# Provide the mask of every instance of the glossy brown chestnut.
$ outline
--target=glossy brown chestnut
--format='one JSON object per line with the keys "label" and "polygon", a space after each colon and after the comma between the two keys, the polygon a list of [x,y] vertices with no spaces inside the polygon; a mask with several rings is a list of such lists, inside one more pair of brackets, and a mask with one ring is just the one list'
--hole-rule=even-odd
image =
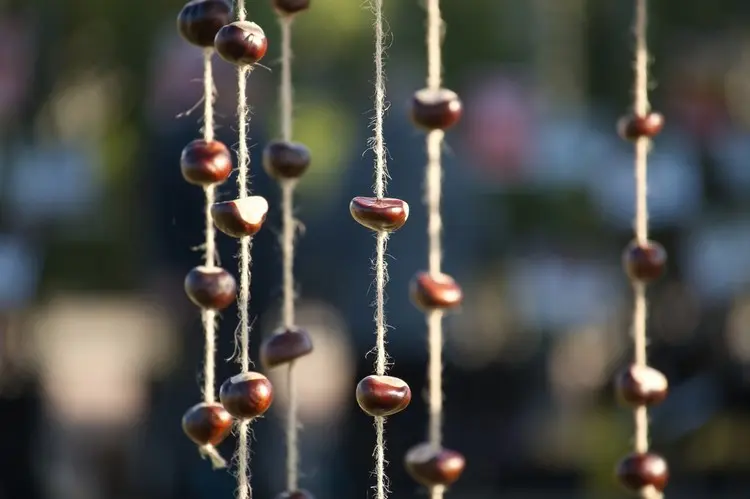
{"label": "glossy brown chestnut", "polygon": [[213,47],[215,36],[222,27],[231,21],[231,5],[225,0],[190,0],[182,9],[177,18],[177,25],[180,35],[191,44],[203,47]]}
{"label": "glossy brown chestnut", "polygon": [[296,179],[302,176],[307,170],[311,161],[310,153],[306,146],[299,143],[283,141],[273,141],[268,144],[264,150],[263,155],[263,166],[268,175],[278,180],[292,179]]}
{"label": "glossy brown chestnut", "polygon": [[230,151],[222,142],[214,141],[207,142],[201,139],[196,139],[189,143],[182,151],[180,161],[182,175],[187,182],[197,185],[205,186],[222,183],[228,178],[232,170],[232,161]]}
{"label": "glossy brown chestnut", "polygon": [[220,389],[220,400],[227,411],[237,419],[252,419],[265,413],[273,401],[273,389],[270,381],[262,374],[255,372],[249,372],[236,375],[224,382]]}
{"label": "glossy brown chestnut", "polygon": [[632,280],[643,283],[649,283],[655,281],[663,275],[666,267],[667,255],[665,249],[659,243],[652,241],[648,241],[643,245],[633,240],[625,249],[623,253],[623,265],[627,274]]}
{"label": "glossy brown chestnut", "polygon": [[664,116],[657,112],[651,112],[644,116],[641,116],[633,114],[625,116],[619,119],[617,125],[618,133],[623,139],[627,140],[634,141],[640,138],[652,138],[658,135],[664,127]]}
{"label": "glossy brown chestnut", "polygon": [[412,98],[411,107],[411,117],[413,122],[422,128],[429,130],[444,130],[449,128],[456,124],[460,119],[462,114],[462,104],[457,94],[451,90],[445,89],[434,90],[432,89],[423,89],[416,92]]}
{"label": "glossy brown chestnut", "polygon": [[251,65],[256,63],[262,59],[266,53],[268,46],[268,42],[265,34],[262,28],[255,23],[246,21],[236,21],[221,28],[216,35],[214,42],[215,49],[221,58],[230,63],[237,65]]}
{"label": "glossy brown chestnut", "polygon": [[406,202],[399,199],[392,198],[354,197],[350,203],[350,212],[355,221],[368,228],[377,231],[393,232],[402,227],[408,219],[409,211],[409,206]]}
{"label": "glossy brown chestnut", "polygon": [[427,487],[452,485],[461,475],[465,466],[465,459],[463,455],[455,451],[440,447],[436,447],[429,443],[423,443],[410,448],[405,457],[405,467],[414,480]]}
{"label": "glossy brown chestnut", "polygon": [[380,416],[382,417],[392,415],[402,411],[408,406],[411,400],[411,391],[407,383],[400,379],[392,376],[371,375],[362,379],[358,384],[356,390],[356,398],[359,405],[363,411],[372,416]]}
{"label": "glossy brown chestnut", "polygon": [[310,0],[273,0],[273,5],[276,11],[283,14],[289,15],[297,13],[304,10],[308,9],[310,5]]}
{"label": "glossy brown chestnut", "polygon": [[261,361],[264,367],[271,368],[291,362],[312,352],[313,348],[312,340],[306,330],[296,328],[283,330],[269,337],[262,343],[260,351]]}
{"label": "glossy brown chestnut", "polygon": [[425,311],[453,309],[461,305],[463,297],[462,289],[454,279],[448,275],[441,273],[433,276],[427,272],[418,272],[412,280],[410,286],[410,295],[413,302],[418,308]]}
{"label": "glossy brown chestnut", "polygon": [[649,406],[659,404],[667,397],[668,391],[668,381],[665,375],[659,371],[649,366],[637,365],[634,364],[620,372],[616,378],[616,390],[619,398],[624,404],[635,407],[643,405]]}
{"label": "glossy brown chestnut", "polygon": [[314,496],[309,492],[305,490],[301,489],[296,491],[288,492],[284,492],[275,497],[277,499],[314,499]]}
{"label": "glossy brown chestnut", "polygon": [[238,238],[255,235],[261,228],[266,218],[269,207],[266,199],[261,196],[251,196],[246,198],[212,204],[211,209],[211,215],[215,225],[221,232],[232,237]]}
{"label": "glossy brown chestnut", "polygon": [[231,416],[220,403],[199,403],[189,409],[184,415],[182,419],[182,428],[186,435],[195,443],[200,446],[211,445],[215,446],[222,442],[226,437],[231,429],[233,420]]}
{"label": "glossy brown chestnut", "polygon": [[618,464],[616,471],[617,476],[621,484],[626,488],[632,491],[639,491],[645,487],[651,486],[659,491],[663,491],[667,485],[669,477],[669,472],[667,463],[662,457],[653,453],[638,454],[640,453],[631,453],[621,460]]}
{"label": "glossy brown chestnut", "polygon": [[219,267],[211,267],[199,266],[192,269],[187,275],[184,282],[184,288],[186,293],[192,302],[202,308],[216,310],[223,310],[233,303],[236,297],[237,288],[235,278],[227,271]]}

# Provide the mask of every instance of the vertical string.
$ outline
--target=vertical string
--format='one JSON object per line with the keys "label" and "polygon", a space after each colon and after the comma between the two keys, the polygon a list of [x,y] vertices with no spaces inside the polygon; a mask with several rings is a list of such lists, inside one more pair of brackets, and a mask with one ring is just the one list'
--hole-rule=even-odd
{"label": "vertical string", "polygon": [[[444,135],[443,130],[434,130],[427,133],[426,142],[427,164],[425,174],[426,199],[428,214],[428,256],[429,272],[433,277],[441,273],[442,251],[442,227],[441,206],[442,170],[441,157]],[[442,384],[442,358],[443,336],[442,325],[443,311],[430,311],[426,317],[428,329],[428,349],[429,353],[428,366],[429,381],[428,394],[428,410],[429,414],[428,435],[430,444],[435,448],[439,448],[442,442],[443,399]],[[444,25],[441,13],[439,0],[427,0],[427,32],[426,36],[427,54],[427,88],[437,92],[442,86],[442,38]],[[435,486],[430,489],[431,499],[439,499],[443,497],[445,487]]]}
{"label": "vertical string", "polygon": [[[283,288],[283,304],[282,317],[284,329],[292,329],[295,325],[294,303],[295,295],[293,266],[294,262],[296,221],[293,214],[294,204],[293,198],[296,185],[296,180],[283,180],[281,184],[282,196],[282,242],[283,268],[282,272]],[[293,134],[293,92],[291,63],[292,59],[291,40],[293,16],[280,16],[281,38],[281,73],[280,106],[282,139],[286,142],[291,142]],[[286,472],[287,492],[295,492],[298,487],[299,452],[298,445],[298,405],[296,387],[295,362],[290,362],[288,370],[288,389],[289,397],[286,432],[287,448]]]}
{"label": "vertical string", "polygon": [[[635,66],[634,111],[637,116],[644,116],[649,112],[648,91],[647,11],[647,0],[636,0],[634,33],[635,37]],[[635,147],[635,171],[636,197],[635,236],[638,243],[646,243],[648,239],[647,178],[647,159],[651,140],[645,136],[637,140]],[[633,333],[634,341],[634,360],[636,365],[644,367],[647,363],[647,337],[646,333],[647,315],[646,289],[644,283],[634,283]],[[634,442],[634,451],[640,453],[648,452],[649,445],[649,424],[647,407],[643,405],[635,409],[634,414],[635,435]],[[644,487],[640,494],[643,499],[658,499],[664,496],[652,487]]]}
{"label": "vertical string", "polygon": [[298,490],[299,447],[298,449],[298,421],[297,417],[298,407],[296,380],[294,369],[294,361],[289,365],[288,376],[288,390],[289,396],[287,426],[286,430],[287,436],[287,461],[286,465],[287,479],[287,491],[292,492]]}
{"label": "vertical string", "polygon": [[441,51],[442,47],[443,23],[439,0],[427,0],[427,36],[428,66],[427,87],[431,89],[436,90],[441,87],[442,69],[442,56]]}
{"label": "vertical string", "polygon": [[[387,327],[385,319],[384,303],[385,301],[384,292],[387,279],[387,265],[385,261],[385,253],[389,234],[380,230],[377,234],[376,247],[376,312],[375,316],[376,328],[376,375],[385,375],[387,370],[387,357],[385,336]],[[387,491],[387,485],[385,471],[385,417],[375,416],[376,438],[375,456],[376,460],[376,499],[385,499]]]}
{"label": "vertical string", "polygon": [[[212,404],[215,400],[215,367],[216,335],[216,314],[214,310],[201,309],[201,317],[205,338],[204,379],[203,395],[205,402]],[[207,48],[204,52],[204,116],[203,139],[207,142],[214,140],[214,115],[213,111],[214,99],[214,85],[212,67],[213,48]],[[209,268],[215,267],[216,250],[215,239],[215,230],[210,211],[211,206],[215,200],[215,188],[212,184],[204,188],[205,198],[205,266]]]}
{"label": "vertical string", "polygon": [[[386,95],[384,63],[385,41],[385,28],[383,18],[383,0],[371,0],[371,6],[374,13],[375,43],[374,61],[375,65],[375,89],[374,98],[375,114],[373,122],[374,136],[371,142],[375,155],[375,179],[374,192],[377,199],[382,199],[385,194],[388,174],[387,170],[386,149],[383,131],[383,126],[386,104],[385,99]],[[388,278],[385,257],[388,238],[388,232],[378,231],[376,242],[375,276],[376,298],[375,324],[376,328],[376,360],[375,369],[377,375],[385,375],[387,368],[385,302],[385,286]],[[386,499],[388,485],[385,473],[385,417],[374,417],[376,433],[375,459],[376,463],[375,499]]]}
{"label": "vertical string", "polygon": [[[240,358],[241,369],[242,373],[250,371],[249,343],[249,315],[251,248],[251,237],[241,237],[240,242],[239,268],[240,278],[240,287],[238,301],[240,320],[239,328]],[[248,125],[249,113],[246,94],[247,78],[251,70],[250,66],[238,66],[238,95],[237,104],[238,126],[238,186],[239,198],[243,199],[249,197],[248,174],[250,160],[248,148]],[[252,492],[250,479],[249,456],[250,452],[249,431],[249,420],[243,420],[238,423],[238,446],[236,455],[238,466],[238,499],[252,499]],[[235,7],[238,21],[246,21],[246,11],[244,0],[236,0]]]}
{"label": "vertical string", "polygon": [[[647,34],[647,23],[646,0],[636,0],[635,31],[636,46],[635,51],[635,71],[634,110],[636,115],[644,116],[649,112],[648,91],[648,65]],[[635,164],[636,186],[636,225],[635,229],[638,242],[645,243],[648,237],[647,185],[647,157],[650,140],[645,137],[637,140],[636,145]]]}
{"label": "vertical string", "polygon": [[[644,116],[648,111],[648,56],[646,44],[646,0],[636,0],[635,31],[636,46],[635,55],[635,101],[634,110],[637,115]],[[649,139],[644,137],[637,140],[635,155],[636,204],[636,219],[635,226],[636,238],[639,243],[645,243],[648,238],[647,191],[647,159]],[[647,361],[646,346],[646,322],[647,316],[646,307],[645,286],[641,283],[635,283],[634,288],[635,299],[633,316],[635,361],[636,365],[645,365]],[[648,422],[645,407],[636,409],[636,428],[635,451],[644,453],[648,448]]]}
{"label": "vertical string", "polygon": [[[291,180],[285,180],[281,182],[282,196],[282,216],[283,220],[282,241],[283,267],[283,322],[286,329],[294,326],[294,280],[293,276],[294,246],[294,237],[296,225],[293,214],[293,196],[297,181]],[[280,20],[281,30],[281,69],[280,107],[282,139],[286,142],[291,142],[293,134],[293,95],[291,62],[292,58],[291,45],[291,38],[292,16],[282,16]]]}
{"label": "vertical string", "polygon": [[375,66],[375,107],[373,149],[376,157],[375,188],[375,194],[377,198],[384,198],[388,174],[387,169],[386,150],[383,132],[383,126],[386,104],[385,99],[386,93],[384,63],[385,41],[385,29],[383,19],[383,0],[371,0],[375,16],[375,52],[374,56]]}
{"label": "vertical string", "polygon": [[284,180],[281,182],[282,198],[282,236],[283,274],[282,278],[283,282],[283,306],[282,317],[284,328],[287,329],[292,328],[295,324],[294,298],[295,300],[293,265],[294,261],[295,243],[295,235],[296,221],[293,214],[293,199],[296,181],[292,180]]}
{"label": "vertical string", "polygon": [[284,141],[291,141],[293,134],[293,115],[292,111],[293,103],[293,95],[291,63],[292,59],[291,42],[291,31],[293,20],[293,16],[280,16],[281,38],[281,86],[280,93],[281,121],[282,137]]}
{"label": "vertical string", "polygon": [[249,455],[250,451],[249,442],[249,420],[241,420],[238,424],[238,447],[236,456],[238,469],[238,484],[237,499],[252,499],[252,489],[250,484]]}

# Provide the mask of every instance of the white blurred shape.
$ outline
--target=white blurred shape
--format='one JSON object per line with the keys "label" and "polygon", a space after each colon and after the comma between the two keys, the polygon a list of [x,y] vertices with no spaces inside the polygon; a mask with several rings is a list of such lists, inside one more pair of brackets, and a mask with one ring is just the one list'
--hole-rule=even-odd
{"label": "white blurred shape", "polygon": [[49,306],[34,315],[31,332],[33,340],[32,353],[40,372],[50,416],[62,422],[82,424],[126,424],[138,419],[145,407],[145,384],[150,376],[160,374],[174,360],[176,344],[164,314],[147,302],[134,298],[61,296],[51,302]]}
{"label": "white blurred shape", "polygon": [[549,370],[550,382],[556,394],[562,398],[574,396],[588,395],[604,386],[608,382],[609,368],[614,361],[621,352],[620,343],[602,327],[593,325],[571,331],[559,337],[552,349],[549,359]]}

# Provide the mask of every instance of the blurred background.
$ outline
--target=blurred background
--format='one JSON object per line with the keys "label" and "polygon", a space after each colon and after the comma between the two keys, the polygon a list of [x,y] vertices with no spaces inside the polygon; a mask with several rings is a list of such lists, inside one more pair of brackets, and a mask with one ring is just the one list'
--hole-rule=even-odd
{"label": "blurred background", "polygon": [[[198,399],[203,341],[198,311],[182,293],[183,275],[200,261],[203,192],[183,181],[178,167],[181,148],[199,134],[202,63],[200,51],[178,38],[174,24],[181,0],[6,0],[0,10],[0,490],[0,499],[198,499],[233,498],[234,478],[228,472],[212,472],[180,429],[181,414]],[[448,31],[444,52],[446,86],[459,92],[465,103],[465,120],[447,137],[445,165],[445,269],[465,287],[465,306],[447,322],[445,444],[467,455],[467,471],[451,492],[452,499],[617,499],[623,497],[612,476],[613,465],[631,446],[632,417],[613,402],[610,379],[630,359],[630,288],[620,269],[620,251],[631,237],[633,211],[632,146],[618,140],[613,123],[631,105],[631,3],[572,0],[474,0],[442,3]],[[651,232],[670,252],[668,276],[650,289],[650,360],[671,379],[671,398],[652,412],[652,445],[669,460],[673,475],[668,497],[725,499],[746,498],[750,485],[750,7],[746,0],[662,0],[651,4],[652,102],[668,119],[649,161]],[[360,0],[314,0],[313,8],[295,21],[296,138],[310,146],[315,163],[299,186],[297,211],[305,229],[298,247],[299,324],[313,333],[316,352],[301,362],[302,485],[320,498],[369,497],[372,438],[371,420],[355,405],[354,386],[372,368],[371,235],[351,220],[346,206],[351,197],[371,192],[371,153],[365,153],[372,94],[371,17]],[[424,13],[419,1],[385,2],[392,37],[387,63],[390,107],[385,128],[392,178],[389,193],[412,204],[410,221],[390,242],[389,349],[395,361],[392,373],[409,381],[415,394],[423,392],[426,361],[424,317],[407,301],[408,280],[426,265],[426,213],[422,206],[423,136],[408,123],[405,106],[412,92],[425,84]],[[266,29],[271,51],[249,81],[254,191],[278,204],[277,187],[260,168],[262,146],[277,135],[278,29],[268,1],[249,2],[250,18]],[[255,242],[252,303],[254,349],[277,326],[280,295],[279,210],[275,210]],[[274,497],[283,487],[283,374],[273,373],[279,393],[270,415],[255,424],[253,469],[256,498]],[[425,438],[426,411],[419,395],[408,410],[387,423],[393,497],[425,497],[400,465],[406,449]],[[218,139],[236,145],[234,70],[216,61]],[[237,372],[232,357],[236,309],[226,310],[220,333],[219,381]],[[236,272],[236,242],[220,235],[222,265]],[[232,180],[219,189],[222,200],[236,195]],[[220,448],[229,457],[236,442],[230,437]]]}

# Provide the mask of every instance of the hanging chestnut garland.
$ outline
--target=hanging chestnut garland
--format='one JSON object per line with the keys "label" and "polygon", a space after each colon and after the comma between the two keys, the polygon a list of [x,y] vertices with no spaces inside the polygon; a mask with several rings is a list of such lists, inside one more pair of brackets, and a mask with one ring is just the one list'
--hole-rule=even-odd
{"label": "hanging chestnut garland", "polygon": [[634,305],[633,316],[634,362],[619,374],[616,380],[616,386],[619,398],[624,404],[633,408],[635,428],[634,448],[632,453],[624,457],[617,466],[617,474],[621,483],[644,499],[661,499],[669,477],[668,467],[664,458],[649,450],[649,435],[648,407],[659,403],[666,398],[668,390],[667,377],[647,364],[647,314],[646,285],[661,277],[666,267],[666,252],[660,244],[648,239],[647,183],[647,159],[652,139],[661,131],[664,121],[661,114],[651,111],[648,99],[647,0],[635,0],[635,71],[634,108],[632,114],[621,118],[618,124],[618,131],[623,139],[635,142],[635,173],[636,195],[635,238],[623,252],[623,262],[625,270],[632,283],[634,294]]}
{"label": "hanging chestnut garland", "polygon": [[278,499],[313,499],[312,493],[299,488],[298,416],[295,367],[296,360],[312,352],[313,346],[309,333],[296,325],[295,318],[294,257],[297,222],[294,217],[294,192],[297,182],[307,170],[311,161],[310,151],[302,144],[293,142],[293,115],[292,54],[291,45],[292,25],[296,15],[309,7],[309,0],[273,0],[273,6],[278,15],[281,32],[281,68],[280,105],[281,139],[268,143],[263,154],[263,165],[266,173],[279,183],[282,193],[282,227],[281,242],[283,266],[282,274],[283,288],[282,326],[261,345],[261,361],[265,368],[270,369],[287,365],[287,378],[289,398],[286,427],[287,450],[286,461],[286,491],[279,495]]}
{"label": "hanging chestnut garland", "polygon": [[388,361],[386,349],[385,287],[387,280],[387,266],[385,254],[389,234],[399,229],[406,223],[409,213],[409,205],[403,200],[385,197],[386,183],[388,176],[383,126],[386,107],[386,95],[384,57],[386,35],[383,14],[383,0],[371,0],[370,5],[374,16],[375,38],[375,91],[374,98],[375,114],[373,122],[374,137],[370,140],[375,157],[374,172],[375,178],[374,197],[354,197],[350,203],[350,212],[355,221],[376,233],[375,282],[376,299],[375,306],[376,352],[375,374],[366,377],[359,382],[356,389],[356,399],[361,409],[374,418],[376,433],[376,442],[374,454],[376,483],[374,487],[376,499],[385,499],[388,491],[385,454],[385,418],[404,410],[411,401],[411,391],[406,381],[387,375]]}
{"label": "hanging chestnut garland", "polygon": [[427,132],[426,142],[427,164],[425,171],[425,201],[428,212],[428,271],[419,273],[412,279],[410,294],[415,305],[425,313],[428,330],[429,365],[428,370],[428,408],[429,418],[428,441],[415,446],[408,451],[405,457],[406,469],[413,478],[428,489],[432,499],[439,499],[443,497],[446,487],[458,480],[465,466],[465,458],[458,452],[442,447],[443,394],[442,389],[442,356],[443,338],[442,323],[445,312],[460,306],[463,296],[462,290],[453,278],[441,271],[443,254],[442,245],[442,218],[440,209],[442,185],[442,171],[441,156],[445,131],[459,121],[462,111],[462,103],[455,92],[442,87],[442,58],[441,49],[444,26],[439,0],[427,0],[427,87],[415,93],[412,100],[411,115],[414,124]]}
{"label": "hanging chestnut garland", "polygon": [[203,188],[205,195],[205,227],[204,264],[191,270],[185,278],[184,288],[191,301],[201,309],[201,316],[205,339],[203,402],[192,407],[183,415],[182,426],[187,436],[198,445],[201,453],[209,457],[215,469],[223,467],[227,464],[214,447],[222,442],[231,429],[232,418],[222,405],[215,400],[215,363],[217,312],[227,308],[236,298],[237,288],[235,279],[229,272],[216,265],[215,232],[210,214],[210,207],[214,203],[216,186],[226,181],[232,170],[231,154],[227,146],[214,138],[214,87],[212,71],[212,60],[214,52],[214,38],[219,29],[230,20],[231,6],[223,0],[192,0],[185,5],[178,15],[177,22],[178,31],[186,41],[203,49],[204,54],[203,137],[192,141],[183,149],[180,160],[182,175],[187,182]]}

